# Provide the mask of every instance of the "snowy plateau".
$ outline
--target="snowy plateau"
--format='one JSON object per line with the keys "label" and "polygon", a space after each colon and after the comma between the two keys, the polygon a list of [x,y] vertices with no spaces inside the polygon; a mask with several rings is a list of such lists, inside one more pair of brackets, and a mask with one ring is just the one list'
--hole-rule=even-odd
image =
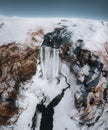
{"label": "snowy plateau", "polygon": [[[0,16],[0,130],[98,130],[108,130],[108,61],[108,21],[99,21],[86,19],[72,18],[30,18],[8,17]],[[12,71],[15,67],[19,65],[19,61],[23,68],[21,71],[20,82],[14,83],[18,80],[15,79],[19,73],[16,73]],[[14,102],[16,108],[14,114],[9,110],[6,115],[4,113],[10,109],[14,110],[15,109],[9,106]],[[16,94],[14,99],[9,97],[9,93],[13,92],[13,88]],[[24,58],[20,59],[26,54],[26,50],[28,55]],[[11,57],[16,58],[13,62],[10,57]],[[31,53],[33,53],[33,58],[30,57]],[[38,56],[35,57],[35,51]],[[36,48],[40,52],[36,52]],[[17,71],[19,72],[19,69],[16,67]],[[30,72],[30,79],[28,76]],[[10,117],[7,117],[9,113]],[[24,49],[28,47],[29,49]],[[26,68],[28,69],[26,73]]]}

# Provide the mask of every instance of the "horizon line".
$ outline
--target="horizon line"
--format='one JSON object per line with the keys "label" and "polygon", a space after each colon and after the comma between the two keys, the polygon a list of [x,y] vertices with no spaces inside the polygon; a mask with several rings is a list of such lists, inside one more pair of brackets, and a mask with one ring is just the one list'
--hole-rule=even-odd
{"label": "horizon line", "polygon": [[104,19],[106,20],[93,18],[88,17],[87,19],[87,17],[83,17],[71,16],[32,16],[34,17],[26,16],[14,16],[16,15],[10,16],[4,15],[0,15],[0,18],[12,18],[19,19],[17,18],[24,19],[83,19],[87,20],[100,21],[108,22],[108,20]]}

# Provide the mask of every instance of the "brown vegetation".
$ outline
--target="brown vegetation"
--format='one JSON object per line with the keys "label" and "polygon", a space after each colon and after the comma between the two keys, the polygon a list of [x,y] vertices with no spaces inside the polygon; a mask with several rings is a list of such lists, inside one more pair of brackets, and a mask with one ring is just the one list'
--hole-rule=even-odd
{"label": "brown vegetation", "polygon": [[43,41],[44,33],[43,29],[39,28],[38,30],[28,32],[28,39],[27,37],[26,42],[28,45],[36,43],[36,45],[41,45]]}
{"label": "brown vegetation", "polygon": [[17,96],[20,84],[20,83],[25,81],[31,78],[34,73],[35,75],[36,70],[37,60],[39,52],[39,48],[34,46],[32,47],[22,47],[18,46],[15,42],[7,45],[4,45],[0,47],[0,125],[6,124],[7,120],[11,117],[18,112],[18,108],[17,108],[15,103]]}

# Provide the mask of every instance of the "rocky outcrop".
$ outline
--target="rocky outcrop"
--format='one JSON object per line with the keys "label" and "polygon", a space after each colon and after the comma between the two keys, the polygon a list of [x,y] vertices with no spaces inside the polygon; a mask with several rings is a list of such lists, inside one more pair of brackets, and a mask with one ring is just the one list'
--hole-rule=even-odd
{"label": "rocky outcrop", "polygon": [[67,43],[70,41],[71,36],[71,32],[67,32],[66,29],[66,27],[62,27],[60,28],[54,28],[56,29],[52,32],[48,33],[44,36],[44,40],[42,44],[42,46],[47,46],[58,49],[62,44]]}
{"label": "rocky outcrop", "polygon": [[15,114],[17,114],[18,110],[17,106],[16,105],[16,99],[18,94],[19,86],[20,88],[20,83],[24,82],[32,77],[33,74],[35,74],[37,65],[37,60],[39,52],[39,48],[34,46],[29,47],[29,46],[24,47],[19,45],[14,42],[7,45],[4,45],[0,47],[0,125],[6,124],[9,118],[10,118]]}
{"label": "rocky outcrop", "polygon": [[72,73],[74,73],[77,79],[77,83],[81,86],[80,87],[79,91],[76,92],[74,96],[74,102],[76,107],[78,111],[78,113],[77,115],[72,117],[72,119],[74,119],[78,121],[81,125],[85,125],[90,126],[95,124],[100,118],[102,116],[105,104],[108,102],[107,95],[108,88],[107,85],[107,71],[104,65],[100,59],[97,52],[92,52],[88,50],[83,48],[83,41],[77,41],[77,43],[73,44],[74,43],[65,44],[60,47],[61,51],[60,53],[60,57],[68,63],[70,64],[70,69]]}
{"label": "rocky outcrop", "polygon": [[[77,91],[74,95],[74,101],[77,111],[78,109],[78,113],[77,117],[75,116],[71,118],[79,121],[78,122],[82,125],[86,125],[89,126],[93,125],[99,120],[103,113],[104,107],[107,102],[107,93],[108,89],[107,85],[108,65],[108,56],[105,55],[101,52],[93,52],[89,50],[84,48],[84,43],[82,39],[78,39],[75,44],[70,40],[71,38],[71,33],[67,31],[67,28],[65,27],[61,27],[63,28],[56,28],[53,32],[49,33],[44,36],[44,40],[42,44],[43,47],[48,46],[54,48],[59,49],[61,59],[67,62],[68,65],[69,63],[71,73],[72,73],[76,76],[77,82],[79,85],[80,86],[79,91]],[[106,55],[108,52],[108,45],[107,44],[105,45]]]}
{"label": "rocky outcrop", "polygon": [[98,54],[103,62],[107,71],[108,71],[108,43],[105,43],[104,46],[104,51],[98,51]]}

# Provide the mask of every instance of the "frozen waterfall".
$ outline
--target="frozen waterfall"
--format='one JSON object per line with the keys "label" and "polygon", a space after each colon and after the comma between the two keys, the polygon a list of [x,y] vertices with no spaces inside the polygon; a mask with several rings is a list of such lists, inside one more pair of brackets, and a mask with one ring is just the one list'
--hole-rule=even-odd
{"label": "frozen waterfall", "polygon": [[42,76],[43,78],[48,80],[49,79],[55,78],[58,77],[59,73],[60,60],[59,57],[59,49],[57,49],[49,47],[40,47],[40,58],[41,64]]}

